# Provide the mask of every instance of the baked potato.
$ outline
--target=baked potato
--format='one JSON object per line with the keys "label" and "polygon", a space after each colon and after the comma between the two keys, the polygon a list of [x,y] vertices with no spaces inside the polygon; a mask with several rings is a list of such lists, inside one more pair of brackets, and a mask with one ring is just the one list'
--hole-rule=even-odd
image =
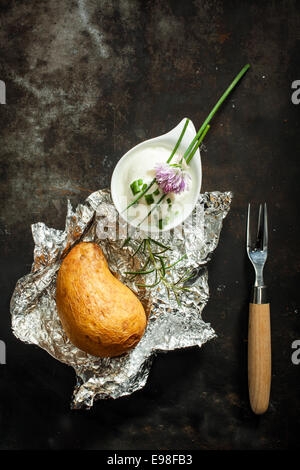
{"label": "baked potato", "polygon": [[101,249],[97,244],[89,242],[82,242],[72,248],[63,261],[58,273],[56,287],[56,301],[58,313],[63,327],[70,341],[80,349],[92,355],[100,357],[111,357],[120,355],[137,345],[144,333],[147,321],[146,315],[142,304],[133,292],[116,278],[110,271],[107,262]]}

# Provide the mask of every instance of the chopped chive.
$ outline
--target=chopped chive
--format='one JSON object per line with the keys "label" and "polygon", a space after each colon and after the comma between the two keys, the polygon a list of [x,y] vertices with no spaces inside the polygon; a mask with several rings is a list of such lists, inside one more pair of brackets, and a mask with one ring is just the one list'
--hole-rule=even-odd
{"label": "chopped chive", "polygon": [[159,222],[158,224],[160,231],[163,227],[163,219],[159,219]]}
{"label": "chopped chive", "polygon": [[153,195],[157,196],[157,195],[161,194],[160,193],[159,189],[156,189],[153,193]]}
{"label": "chopped chive", "polygon": [[169,198],[168,197],[167,202],[170,206],[171,202],[171,199]]}
{"label": "chopped chive", "polygon": [[138,185],[141,186],[143,185],[143,180],[142,179],[138,179],[140,180],[136,180],[138,181]]}
{"label": "chopped chive", "polygon": [[126,210],[127,210],[138,202],[141,197],[153,186],[156,181],[155,178],[154,178],[148,186],[141,192],[140,193],[135,200],[131,202],[122,212],[122,213]]}
{"label": "chopped chive", "polygon": [[131,183],[130,187],[132,191],[133,195],[135,195],[141,191],[141,189],[139,183],[140,180],[137,180],[132,183]]}
{"label": "chopped chive", "polygon": [[142,189],[143,192],[147,187],[147,184],[143,184]]}
{"label": "chopped chive", "polygon": [[[161,202],[166,196],[166,194],[163,194],[159,199],[152,207],[144,219],[141,219],[143,220],[139,222],[138,226],[140,226],[150,215],[154,210],[155,209],[158,207]],[[156,215],[153,216],[156,217]]]}
{"label": "chopped chive", "polygon": [[152,195],[153,194],[146,194],[145,197],[145,199],[148,205],[150,205],[154,203],[154,199]]}

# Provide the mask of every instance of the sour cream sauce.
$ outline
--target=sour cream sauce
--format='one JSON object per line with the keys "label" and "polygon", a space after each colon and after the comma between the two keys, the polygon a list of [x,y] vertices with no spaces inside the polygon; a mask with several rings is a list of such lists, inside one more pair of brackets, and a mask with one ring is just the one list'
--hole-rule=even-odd
{"label": "sour cream sauce", "polygon": [[[159,229],[159,220],[163,220],[163,228],[166,229],[178,219],[178,223],[185,218],[184,215],[190,213],[192,202],[195,197],[196,187],[195,180],[196,176],[193,168],[190,165],[187,170],[191,178],[188,189],[179,194],[169,193],[162,201],[157,208],[154,207],[163,194],[161,190],[158,196],[153,194],[160,187],[155,183],[146,194],[152,194],[155,203],[148,205],[144,196],[140,198],[137,204],[124,211],[129,204],[139,195],[133,195],[130,185],[137,180],[142,179],[144,184],[149,184],[155,177],[155,166],[160,163],[166,163],[173,149],[161,144],[159,145],[148,145],[139,148],[135,151],[124,161],[124,165],[119,173],[118,192],[118,198],[123,210],[123,216],[132,224],[146,230],[153,226]],[[175,153],[172,162],[179,161],[183,154]],[[146,216],[152,208],[154,210],[149,217]]]}

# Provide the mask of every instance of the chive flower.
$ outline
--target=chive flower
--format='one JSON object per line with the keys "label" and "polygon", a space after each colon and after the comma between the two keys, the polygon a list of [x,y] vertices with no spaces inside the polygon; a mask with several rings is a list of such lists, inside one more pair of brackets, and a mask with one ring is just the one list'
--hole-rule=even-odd
{"label": "chive flower", "polygon": [[178,194],[184,191],[189,189],[189,185],[191,178],[187,171],[187,166],[184,159],[182,162],[178,164],[162,163],[155,166],[156,176],[156,181],[158,185],[165,194],[172,193]]}

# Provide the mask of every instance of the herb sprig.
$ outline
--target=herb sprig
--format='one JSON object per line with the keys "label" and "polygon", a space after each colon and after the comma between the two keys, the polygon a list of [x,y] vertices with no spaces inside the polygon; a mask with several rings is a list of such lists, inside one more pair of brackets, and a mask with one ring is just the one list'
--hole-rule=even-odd
{"label": "herb sprig", "polygon": [[[172,251],[170,247],[165,245],[162,243],[149,237],[149,238],[142,240],[135,251],[131,256],[133,257],[142,251],[146,259],[141,269],[134,271],[128,271],[124,273],[130,277],[130,281],[134,279],[138,276],[146,276],[155,272],[154,282],[151,284],[147,284],[137,283],[136,286],[144,288],[153,288],[157,286],[161,283],[165,286],[169,298],[172,292],[178,304],[181,305],[180,301],[179,294],[183,292],[188,292],[192,290],[186,286],[186,282],[194,275],[193,270],[187,269],[175,282],[169,278],[170,273],[174,267],[187,257],[184,255],[174,262],[170,264],[168,262],[167,252]],[[154,245],[156,251],[152,250]]]}

